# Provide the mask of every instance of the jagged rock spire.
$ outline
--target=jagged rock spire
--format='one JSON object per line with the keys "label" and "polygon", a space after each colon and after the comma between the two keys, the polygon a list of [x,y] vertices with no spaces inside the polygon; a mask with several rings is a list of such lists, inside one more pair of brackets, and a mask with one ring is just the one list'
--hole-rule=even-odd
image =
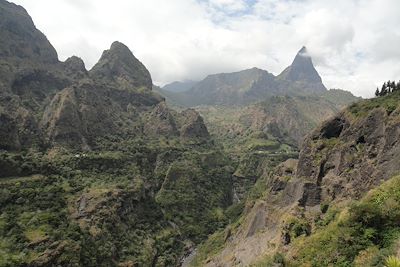
{"label": "jagged rock spire", "polygon": [[152,80],[149,72],[146,68],[132,53],[127,46],[120,42],[116,41],[111,46],[109,50],[105,50],[97,64],[92,69],[90,72],[94,77],[117,81],[122,87],[132,87],[136,88],[143,87],[148,88],[150,91],[152,87]]}

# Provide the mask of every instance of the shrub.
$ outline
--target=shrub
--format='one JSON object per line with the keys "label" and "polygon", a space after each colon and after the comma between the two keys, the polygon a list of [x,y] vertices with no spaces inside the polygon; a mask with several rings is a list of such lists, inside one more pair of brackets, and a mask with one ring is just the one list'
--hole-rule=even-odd
{"label": "shrub", "polygon": [[400,259],[394,256],[389,256],[385,261],[385,267],[400,267]]}

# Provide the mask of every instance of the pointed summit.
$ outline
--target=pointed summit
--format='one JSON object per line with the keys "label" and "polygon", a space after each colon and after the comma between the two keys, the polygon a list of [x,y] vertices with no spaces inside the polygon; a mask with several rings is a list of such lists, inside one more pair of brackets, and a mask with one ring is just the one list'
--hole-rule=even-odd
{"label": "pointed summit", "polygon": [[94,66],[90,72],[93,77],[106,79],[117,82],[122,87],[135,87],[133,88],[145,87],[151,90],[152,86],[152,80],[149,72],[146,68],[132,53],[127,46],[120,42],[117,41],[112,43],[110,49],[104,51],[98,63]]}
{"label": "pointed summit", "polygon": [[304,45],[298,52],[295,57],[291,65],[284,70],[278,77],[279,79],[301,84],[304,89],[313,91],[317,91],[326,90],[325,86],[322,84],[322,80],[320,76],[316,70],[313,64],[312,59],[308,52],[306,47]]}
{"label": "pointed summit", "polygon": [[298,54],[305,53],[307,53],[307,49],[304,45],[299,51]]}

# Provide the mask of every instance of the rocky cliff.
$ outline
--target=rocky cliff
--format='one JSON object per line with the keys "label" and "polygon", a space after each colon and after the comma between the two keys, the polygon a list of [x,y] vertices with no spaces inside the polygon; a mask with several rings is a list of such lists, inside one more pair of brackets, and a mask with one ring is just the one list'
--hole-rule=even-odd
{"label": "rocky cliff", "polygon": [[[110,136],[118,136],[123,139],[132,136],[142,136],[148,133],[149,129],[144,120],[152,120],[152,117],[157,117],[163,98],[152,91],[152,80],[149,72],[124,44],[115,41],[102,55],[99,61],[90,71],[86,70],[82,60],[75,55],[64,62],[58,62],[56,51],[41,32],[36,29],[30,17],[22,7],[3,1],[0,7],[1,16],[0,21],[0,60],[1,102],[3,143],[2,148],[19,150],[29,148],[34,144],[42,148],[60,145],[89,150],[95,147],[98,140]],[[173,128],[177,126],[175,114],[163,119],[162,123],[165,127]],[[167,135],[174,131],[160,133],[156,133]],[[165,112],[169,112],[164,103]]]}
{"label": "rocky cliff", "polygon": [[318,93],[326,91],[326,89],[322,82],[321,78],[316,70],[313,65],[312,59],[308,52],[306,47],[302,47],[295,57],[291,65],[284,70],[277,78],[281,82],[280,86],[285,87],[290,90],[304,92],[309,92]]}
{"label": "rocky cliff", "polygon": [[[313,266],[329,266],[339,261],[352,263],[363,250],[377,245],[376,258],[379,254],[379,247],[388,247],[396,242],[396,238],[391,238],[391,243],[382,244],[378,236],[361,240],[356,233],[362,232],[369,227],[375,231],[385,231],[369,225],[369,219],[359,221],[356,227],[357,217],[345,217],[349,209],[357,214],[368,198],[353,206],[349,204],[363,198],[367,192],[400,173],[399,123],[400,109],[398,92],[386,97],[362,101],[349,107],[318,127],[305,138],[298,160],[291,160],[281,164],[271,173],[265,173],[262,179],[265,192],[258,200],[248,202],[242,218],[230,231],[229,236],[222,245],[207,256],[200,255],[198,259],[205,259],[202,264],[209,266],[246,266],[258,263],[262,265],[281,266],[283,261],[294,266],[313,262]],[[332,246],[338,245],[335,238],[348,238],[349,251],[345,251]],[[338,224],[342,223],[348,237],[341,237],[340,233],[334,232]],[[312,251],[324,246],[322,242],[331,242],[327,254],[323,251]],[[389,223],[391,219],[379,216],[382,224]],[[331,217],[333,213],[338,214],[342,210],[341,217]],[[366,216],[373,210],[364,211]],[[312,260],[312,255],[318,258]],[[193,261],[198,264],[202,261]]]}

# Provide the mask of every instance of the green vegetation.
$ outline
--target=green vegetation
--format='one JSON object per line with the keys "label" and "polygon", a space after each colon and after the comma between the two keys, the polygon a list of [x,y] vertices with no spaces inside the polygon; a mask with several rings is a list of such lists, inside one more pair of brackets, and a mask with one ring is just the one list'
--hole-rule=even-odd
{"label": "green vegetation", "polygon": [[[213,232],[217,229],[227,224],[227,218],[224,213],[224,209],[230,205],[230,178],[233,171],[227,164],[227,160],[219,153],[207,153],[205,154],[183,154],[184,160],[173,163],[169,168],[162,186],[156,196],[156,201],[164,209],[166,218],[173,221],[179,225],[181,233],[194,241],[198,241],[202,240],[209,234]],[[211,180],[210,177],[216,177]]]}
{"label": "green vegetation", "polygon": [[400,99],[400,91],[398,90],[397,90],[389,94],[386,94],[382,96],[376,98],[364,100],[353,104],[349,107],[349,112],[357,117],[363,117],[367,115],[370,111],[376,108],[383,108],[386,110],[387,114],[391,114],[399,105]]}
{"label": "green vegetation", "polygon": [[119,263],[143,266],[174,266],[185,249],[184,241],[190,239],[195,242],[200,242],[209,234],[223,227],[231,220],[238,216],[238,207],[229,208],[231,187],[230,176],[233,171],[229,160],[220,151],[215,151],[207,144],[186,146],[177,140],[143,140],[139,139],[116,142],[101,140],[101,150],[86,152],[75,152],[61,149],[43,152],[0,153],[0,266],[23,266],[49,262],[62,266],[114,266]]}
{"label": "green vegetation", "polygon": [[294,250],[298,251],[291,265],[298,266],[305,264],[309,266],[353,266],[353,263],[362,262],[363,258],[368,258],[368,262],[365,266],[382,266],[386,257],[392,253],[393,248],[395,242],[400,236],[400,176],[396,176],[378,188],[370,192],[364,199],[351,205],[350,208],[343,210],[335,215],[333,220],[329,219],[329,223],[317,230],[309,237],[300,237],[294,240]]}
{"label": "green vegetation", "polygon": [[197,251],[196,256],[192,262],[191,261],[191,266],[195,266],[194,267],[198,266],[200,267],[207,258],[217,254],[223,247],[225,243],[226,239],[225,238],[226,234],[225,231],[219,231],[209,236],[207,240],[202,244],[201,243],[197,249]]}
{"label": "green vegetation", "polygon": [[400,91],[400,80],[396,85],[395,81],[390,81],[389,79],[389,81],[384,83],[382,86],[381,90],[380,91],[378,87],[376,90],[375,95],[376,97],[385,96],[397,91]]}
{"label": "green vegetation", "polygon": [[287,266],[287,262],[284,255],[280,253],[276,253],[272,256],[270,256],[266,257],[259,261],[258,261],[250,266],[252,267],[283,267]]}
{"label": "green vegetation", "polygon": [[274,151],[281,147],[279,142],[274,140],[256,139],[252,139],[247,141],[247,148],[250,150],[255,151],[259,151],[270,150]]}
{"label": "green vegetation", "polygon": [[392,256],[389,256],[385,261],[385,267],[400,267],[400,259],[396,257]]}

